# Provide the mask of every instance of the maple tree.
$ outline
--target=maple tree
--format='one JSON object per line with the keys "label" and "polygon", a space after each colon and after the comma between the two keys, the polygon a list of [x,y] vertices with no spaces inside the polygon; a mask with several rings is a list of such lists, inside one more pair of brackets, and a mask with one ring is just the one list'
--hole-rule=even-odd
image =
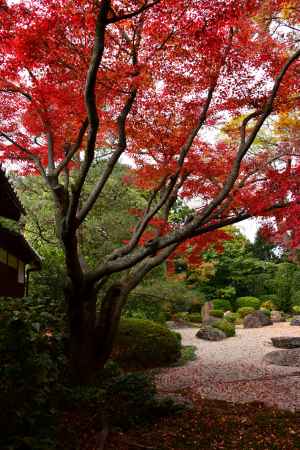
{"label": "maple tree", "polygon": [[[224,238],[222,227],[255,216],[276,216],[297,209],[298,171],[300,166],[297,155],[276,145],[271,149],[261,143],[252,148],[263,125],[281,112],[297,110],[299,99],[295,93],[299,84],[299,51],[295,37],[299,20],[297,1],[271,0],[74,0],[40,0],[0,2],[1,19],[0,44],[1,49],[0,90],[1,117],[0,144],[1,159],[13,161],[21,174],[36,173],[42,177],[53,196],[57,233],[64,251],[67,276],[65,294],[69,310],[71,363],[78,380],[87,380],[95,363],[103,365],[109,357],[122,309],[129,293],[149,271],[174,253],[192,246],[194,255],[213,241]],[[148,191],[147,205],[143,211],[135,211],[136,224],[129,239],[100,261],[96,268],[89,268],[81,254],[78,234],[82,225],[103,193],[118,161],[124,153],[131,159],[133,168],[126,181]],[[180,223],[171,222],[170,213],[178,197],[189,199],[198,198],[199,206]],[[239,138],[218,140],[216,131],[221,129],[226,121],[237,124]],[[83,194],[90,170],[98,159],[105,161],[88,196]],[[96,319],[96,301],[99,291],[102,295],[100,317]]]}

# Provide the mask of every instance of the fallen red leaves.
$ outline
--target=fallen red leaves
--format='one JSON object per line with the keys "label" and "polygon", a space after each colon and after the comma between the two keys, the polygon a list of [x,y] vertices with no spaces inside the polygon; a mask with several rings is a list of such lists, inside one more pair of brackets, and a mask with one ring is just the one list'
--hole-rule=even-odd
{"label": "fallen red leaves", "polygon": [[[132,450],[136,449],[175,450],[199,449],[212,450],[222,449],[257,450],[294,450],[300,447],[300,414],[280,411],[276,409],[266,408],[262,403],[234,404],[227,402],[201,399],[199,395],[185,391],[183,394],[193,401],[195,406],[194,410],[176,416],[168,417],[159,420],[154,424],[143,427],[136,428],[123,432],[116,430],[111,431],[106,442],[105,450]],[[66,417],[62,428],[68,427],[67,423],[72,422],[71,427],[76,434],[76,442],[80,450],[99,450],[99,421],[96,414],[92,417],[77,414]],[[62,447],[66,450],[75,450],[66,440],[62,440]]]}

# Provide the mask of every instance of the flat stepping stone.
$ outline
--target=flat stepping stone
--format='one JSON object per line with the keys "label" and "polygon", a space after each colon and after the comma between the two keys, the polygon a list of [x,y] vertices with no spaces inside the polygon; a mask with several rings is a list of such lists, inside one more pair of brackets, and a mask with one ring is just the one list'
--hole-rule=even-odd
{"label": "flat stepping stone", "polygon": [[299,348],[300,346],[300,337],[289,337],[285,336],[283,337],[277,337],[271,338],[272,343],[275,347],[279,348],[288,349]]}
{"label": "flat stepping stone", "polygon": [[300,349],[298,348],[294,349],[274,351],[269,353],[264,356],[263,361],[269,364],[272,364],[280,366],[299,367],[300,367]]}

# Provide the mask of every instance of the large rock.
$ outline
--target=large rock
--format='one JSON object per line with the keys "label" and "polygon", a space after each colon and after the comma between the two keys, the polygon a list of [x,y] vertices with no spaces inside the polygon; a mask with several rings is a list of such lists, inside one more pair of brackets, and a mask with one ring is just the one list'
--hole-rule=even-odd
{"label": "large rock", "polygon": [[269,353],[264,356],[263,361],[269,364],[273,364],[281,366],[300,367],[300,348],[295,348],[297,349],[280,350],[274,351]]}
{"label": "large rock", "polygon": [[201,309],[202,322],[205,323],[209,320],[210,316],[209,312],[213,309],[213,303],[211,302],[205,302]]}
{"label": "large rock", "polygon": [[271,317],[270,317],[272,322],[284,322],[285,320],[285,319],[280,311],[274,310],[272,311],[271,312]]}
{"label": "large rock", "polygon": [[287,337],[283,336],[285,337],[277,337],[271,338],[272,343],[275,347],[280,348],[287,349],[296,348],[300,347],[300,337]]}
{"label": "large rock", "polygon": [[212,327],[208,325],[202,325],[196,334],[196,337],[202,339],[212,341],[218,341],[222,340],[226,338],[226,334],[222,331],[218,329]]}
{"label": "large rock", "polygon": [[290,325],[295,326],[300,326],[300,316],[294,316],[290,324]]}
{"label": "large rock", "polygon": [[243,323],[244,328],[257,328],[265,326],[272,325],[272,321],[261,311],[258,310],[250,314],[249,314],[244,318]]}

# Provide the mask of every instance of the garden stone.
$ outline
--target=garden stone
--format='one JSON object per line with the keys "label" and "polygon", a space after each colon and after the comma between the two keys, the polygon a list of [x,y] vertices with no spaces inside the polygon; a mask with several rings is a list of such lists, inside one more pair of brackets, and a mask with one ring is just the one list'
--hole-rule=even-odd
{"label": "garden stone", "polygon": [[298,315],[299,316],[294,316],[290,324],[293,326],[300,326],[300,316]]}
{"label": "garden stone", "polygon": [[270,317],[272,322],[284,322],[285,320],[281,312],[276,310],[272,310],[274,311],[271,311],[271,317]]}
{"label": "garden stone", "polygon": [[226,334],[222,331],[218,329],[212,327],[208,325],[202,325],[196,334],[196,337],[202,339],[212,341],[218,341],[222,340],[226,338]]}
{"label": "garden stone", "polygon": [[213,303],[211,302],[205,302],[201,309],[202,322],[205,323],[210,317],[209,313],[213,308]]}
{"label": "garden stone", "polygon": [[288,349],[292,348],[296,348],[300,347],[300,337],[289,337],[283,336],[285,337],[279,337],[271,338],[272,343],[275,347],[280,348]]}
{"label": "garden stone", "polygon": [[224,317],[230,316],[232,313],[233,312],[229,310],[224,313]]}
{"label": "garden stone", "polygon": [[296,367],[300,367],[300,349],[298,348],[294,349],[284,350],[280,350],[271,352],[265,355],[263,359],[263,361],[269,364],[272,364],[282,366]]}
{"label": "garden stone", "polygon": [[243,322],[244,328],[257,328],[265,326],[272,325],[272,321],[261,311],[256,311],[250,314],[249,314],[244,318]]}

